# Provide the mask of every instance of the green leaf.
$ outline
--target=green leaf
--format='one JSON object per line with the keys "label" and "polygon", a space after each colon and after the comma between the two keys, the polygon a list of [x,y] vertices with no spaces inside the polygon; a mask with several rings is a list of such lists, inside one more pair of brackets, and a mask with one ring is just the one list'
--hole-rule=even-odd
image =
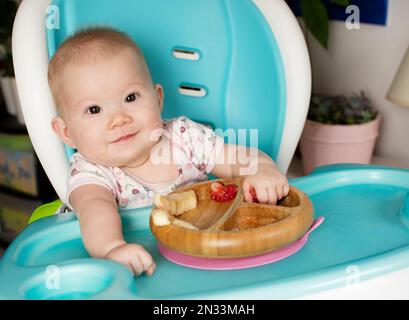
{"label": "green leaf", "polygon": [[345,7],[349,5],[350,5],[350,0],[330,0],[330,2],[331,2],[338,5]]}
{"label": "green leaf", "polygon": [[329,20],[327,10],[323,4],[321,0],[301,0],[300,3],[301,13],[304,20],[307,28],[311,31],[312,35],[317,39],[324,48],[327,48],[328,42],[328,38]]}

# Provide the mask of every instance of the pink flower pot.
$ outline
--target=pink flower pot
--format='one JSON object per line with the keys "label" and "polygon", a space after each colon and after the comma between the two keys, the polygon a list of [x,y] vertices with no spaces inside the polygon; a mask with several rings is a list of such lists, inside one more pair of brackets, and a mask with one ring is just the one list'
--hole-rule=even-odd
{"label": "pink flower pot", "polygon": [[303,167],[305,174],[309,174],[316,167],[324,165],[339,163],[350,163],[369,164],[371,160],[374,147],[379,132],[380,116],[378,115],[373,121],[358,125],[329,125],[307,120],[300,141],[300,145]]}

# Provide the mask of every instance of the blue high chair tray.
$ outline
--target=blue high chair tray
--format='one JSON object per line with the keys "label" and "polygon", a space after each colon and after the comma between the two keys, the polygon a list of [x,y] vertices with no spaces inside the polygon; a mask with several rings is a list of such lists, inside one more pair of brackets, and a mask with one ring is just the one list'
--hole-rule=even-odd
{"label": "blue high chair tray", "polygon": [[104,299],[195,299],[212,298],[233,299],[296,298],[319,291],[346,286],[351,278],[350,270],[359,270],[359,282],[409,267],[409,197],[409,170],[355,165],[322,167],[309,176],[290,180],[291,184],[306,192],[313,202],[316,216],[325,216],[325,221],[310,237],[309,241],[300,251],[281,261],[254,268],[226,271],[213,271],[193,269],[176,265],[162,257],[157,249],[157,243],[149,230],[148,219],[151,207],[121,213],[126,241],[140,243],[151,253],[157,264],[157,270],[152,277],[145,276],[135,277],[123,266],[107,260],[91,259],[82,245],[78,221],[71,212],[39,220],[28,226],[12,244],[0,262],[0,298],[17,299],[70,299],[77,298]]}

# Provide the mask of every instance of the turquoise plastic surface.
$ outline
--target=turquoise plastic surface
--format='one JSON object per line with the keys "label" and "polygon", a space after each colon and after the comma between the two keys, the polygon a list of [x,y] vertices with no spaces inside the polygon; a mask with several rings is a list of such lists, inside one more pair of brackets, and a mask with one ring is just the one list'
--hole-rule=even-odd
{"label": "turquoise plastic surface", "polygon": [[[231,141],[249,146],[256,146],[276,160],[282,137],[286,107],[285,73],[279,49],[274,35],[259,10],[250,0],[230,0],[171,0],[116,0],[114,6],[112,0],[53,0],[52,3],[58,6],[60,13],[60,29],[47,29],[47,38],[50,58],[66,37],[83,27],[99,25],[111,26],[125,32],[135,40],[143,51],[155,82],[163,84],[165,96],[163,118],[167,119],[184,115],[196,121],[210,124],[213,128],[226,129],[245,129],[245,141]],[[200,98],[180,94],[178,89],[181,84],[208,90],[206,96]],[[201,58],[196,61],[178,59],[173,56],[173,49],[181,49],[199,53]],[[258,129],[258,141],[250,139],[250,129]],[[73,150],[67,149],[69,157]]]}
{"label": "turquoise plastic surface", "polygon": [[243,270],[225,271],[210,271],[191,269],[176,265],[164,259],[159,253],[148,225],[149,208],[123,212],[122,217],[125,237],[128,241],[140,243],[152,254],[157,264],[157,270],[152,277],[143,276],[134,278],[126,268],[113,262],[89,258],[82,244],[78,222],[73,214],[64,214],[39,220],[28,226],[11,245],[0,262],[0,298],[17,299],[69,299],[73,298],[148,299],[221,298],[225,299],[278,298],[292,298],[322,290],[348,285],[351,268],[359,268],[360,282],[397,270],[409,267],[409,229],[405,222],[409,213],[409,171],[383,167],[342,165],[320,168],[311,175],[289,181],[295,186],[303,190],[311,197],[315,210],[315,216],[325,216],[325,222],[312,233],[307,244],[300,251],[284,260],[263,266]]}

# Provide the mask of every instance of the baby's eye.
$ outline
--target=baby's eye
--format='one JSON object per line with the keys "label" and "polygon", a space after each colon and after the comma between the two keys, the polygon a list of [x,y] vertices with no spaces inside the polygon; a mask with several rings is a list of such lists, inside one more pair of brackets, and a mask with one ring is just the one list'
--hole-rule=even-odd
{"label": "baby's eye", "polygon": [[101,108],[100,107],[95,105],[96,106],[92,106],[87,109],[86,112],[92,114],[96,114],[101,112]]}
{"label": "baby's eye", "polygon": [[138,95],[135,93],[131,93],[133,94],[129,94],[126,98],[125,101],[128,103],[135,101]]}

